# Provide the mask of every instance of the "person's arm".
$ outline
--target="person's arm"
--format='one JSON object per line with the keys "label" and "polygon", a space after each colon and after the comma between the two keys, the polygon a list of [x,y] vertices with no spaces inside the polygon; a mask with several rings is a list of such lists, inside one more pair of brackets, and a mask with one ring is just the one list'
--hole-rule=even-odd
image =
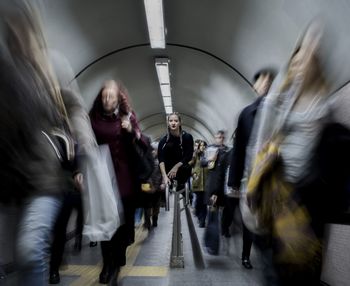
{"label": "person's arm", "polygon": [[168,175],[169,178],[172,179],[176,177],[178,170],[183,164],[182,162],[177,162],[179,163],[175,164],[169,172]]}
{"label": "person's arm", "polygon": [[163,183],[166,185],[170,183],[170,180],[167,174],[166,173],[165,166],[164,162],[161,162],[159,165],[161,172],[163,180]]}
{"label": "person's arm", "polygon": [[186,134],[183,136],[182,148],[183,146],[183,153],[182,164],[189,164],[193,156],[194,150],[194,143],[192,135],[188,133],[184,133]]}
{"label": "person's arm", "polygon": [[246,147],[247,143],[244,136],[244,110],[238,119],[238,123],[234,142],[230,165],[229,176],[227,185],[235,190],[239,190],[241,183],[241,178],[242,180],[245,165]]}
{"label": "person's arm", "polygon": [[136,115],[133,110],[132,112],[131,112],[127,115],[121,117],[121,126],[123,130],[127,131],[127,134],[131,135],[130,138],[134,140],[143,140],[141,135],[141,131],[138,124],[136,116]]}
{"label": "person's arm", "polygon": [[170,183],[170,181],[166,173],[164,161],[164,151],[163,149],[166,142],[166,137],[165,137],[159,142],[158,149],[158,157],[159,165],[161,173],[163,180],[163,182],[165,185]]}

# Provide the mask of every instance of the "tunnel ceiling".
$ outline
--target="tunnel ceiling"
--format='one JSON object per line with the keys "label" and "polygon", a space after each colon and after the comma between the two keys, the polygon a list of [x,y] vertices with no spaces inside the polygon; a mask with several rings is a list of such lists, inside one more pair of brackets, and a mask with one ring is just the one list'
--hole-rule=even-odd
{"label": "tunnel ceiling", "polygon": [[171,83],[174,109],[183,114],[185,127],[196,137],[201,137],[211,141],[214,132],[219,129],[225,129],[232,134],[239,109],[253,100],[254,95],[249,82],[257,70],[266,66],[280,69],[287,61],[299,36],[306,25],[315,15],[322,14],[332,23],[337,35],[332,61],[336,62],[341,69],[335,80],[338,85],[350,78],[350,60],[348,56],[349,39],[347,35],[350,24],[349,16],[350,8],[349,1],[309,0],[286,1],[280,0],[222,0],[218,1],[206,0],[164,0],[164,17],[167,30],[166,49],[150,49],[143,0],[61,0],[57,1],[39,0],[43,13],[43,20],[49,48],[65,56],[73,69],[72,77],[77,76],[77,81],[88,108],[104,80],[111,78],[119,78],[127,85],[134,108],[145,132],[157,139],[165,130],[165,120],[160,91],[153,59],[158,56],[170,58]]}

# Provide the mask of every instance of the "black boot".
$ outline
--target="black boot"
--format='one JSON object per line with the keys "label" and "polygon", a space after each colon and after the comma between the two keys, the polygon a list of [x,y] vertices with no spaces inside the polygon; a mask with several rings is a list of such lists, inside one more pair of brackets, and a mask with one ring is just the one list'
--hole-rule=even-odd
{"label": "black boot", "polygon": [[110,265],[104,265],[102,270],[99,276],[99,283],[102,284],[108,284],[111,279],[113,273]]}
{"label": "black boot", "polygon": [[144,217],[144,222],[143,227],[146,229],[150,230],[151,224],[150,218],[151,216],[151,209],[147,208],[146,210],[145,208]]}
{"label": "black boot", "polygon": [[158,225],[157,220],[158,222],[158,216],[152,216],[152,225],[153,227],[157,227]]}
{"label": "black boot", "polygon": [[74,248],[74,252],[78,253],[81,252],[82,246],[82,236],[78,235],[75,239]]}
{"label": "black boot", "polygon": [[97,242],[95,241],[90,241],[89,246],[92,247],[96,247],[97,246]]}
{"label": "black boot", "polygon": [[117,285],[117,279],[120,269],[120,267],[113,267],[110,265],[106,265],[108,266],[104,266],[99,276],[99,283],[102,284],[108,284],[112,279],[113,281],[113,285]]}
{"label": "black boot", "polygon": [[58,271],[50,271],[49,278],[49,284],[59,284],[60,282],[60,276]]}
{"label": "black boot", "polygon": [[249,257],[242,257],[242,265],[247,269],[252,269],[253,267],[251,263],[250,264],[250,260]]}

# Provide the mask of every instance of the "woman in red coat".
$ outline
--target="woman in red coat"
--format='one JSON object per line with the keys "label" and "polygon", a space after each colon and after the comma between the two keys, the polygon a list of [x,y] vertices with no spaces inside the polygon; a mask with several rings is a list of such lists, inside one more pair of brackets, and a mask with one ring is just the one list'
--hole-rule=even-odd
{"label": "woman in red coat", "polygon": [[126,249],[134,240],[134,216],[136,199],[135,197],[139,187],[135,170],[136,163],[134,158],[133,140],[141,140],[141,134],[136,117],[129,104],[127,91],[121,83],[110,80],[105,83],[96,98],[90,113],[91,122],[98,144],[109,144],[111,155],[118,182],[119,191],[124,209],[124,216],[125,222],[116,232],[110,241],[105,241],[101,242],[101,246],[103,259],[103,268],[99,277],[100,283],[107,284],[111,279],[114,274],[119,272],[120,267],[125,265],[126,259]]}

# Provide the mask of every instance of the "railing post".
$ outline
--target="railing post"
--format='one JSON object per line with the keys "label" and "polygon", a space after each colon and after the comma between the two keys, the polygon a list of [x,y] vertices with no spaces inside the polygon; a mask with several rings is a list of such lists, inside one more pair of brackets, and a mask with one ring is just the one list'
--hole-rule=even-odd
{"label": "railing post", "polygon": [[190,202],[189,197],[189,186],[187,182],[185,185],[185,205],[187,206],[189,203]]}
{"label": "railing post", "polygon": [[176,189],[177,186],[175,182],[175,184],[173,184],[173,188],[172,192],[174,193],[174,209],[173,230],[172,245],[171,256],[170,267],[173,268],[184,268],[184,261],[182,239],[181,227],[180,206],[180,195],[182,192],[178,192]]}
{"label": "railing post", "polygon": [[170,187],[167,183],[165,191],[165,211],[170,211]]}

